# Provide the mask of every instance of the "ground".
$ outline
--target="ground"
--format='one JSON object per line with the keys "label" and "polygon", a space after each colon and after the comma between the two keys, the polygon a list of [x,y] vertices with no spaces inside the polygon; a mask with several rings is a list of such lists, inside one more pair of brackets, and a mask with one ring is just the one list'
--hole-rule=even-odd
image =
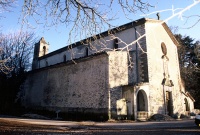
{"label": "ground", "polygon": [[101,135],[112,135],[116,134],[129,135],[134,135],[143,134],[141,135],[153,134],[157,135],[164,134],[176,135],[178,134],[191,135],[200,134],[200,128],[198,127],[194,124],[194,120],[163,121],[145,122],[136,122],[132,121],[132,122],[128,121],[122,122],[124,121],[116,122],[94,122],[90,121],[78,122],[67,121],[45,120],[33,119],[15,118],[0,117],[0,135],[30,135],[28,134],[35,135],[86,135],[90,134]]}
{"label": "ground", "polygon": [[1,123],[0,128],[0,133],[3,134],[1,133],[10,134],[27,134],[31,132],[34,133],[34,132],[37,133],[46,133],[55,132],[59,132],[61,131],[52,126],[42,125],[29,124],[21,122],[6,120],[2,120],[1,118],[0,123]]}

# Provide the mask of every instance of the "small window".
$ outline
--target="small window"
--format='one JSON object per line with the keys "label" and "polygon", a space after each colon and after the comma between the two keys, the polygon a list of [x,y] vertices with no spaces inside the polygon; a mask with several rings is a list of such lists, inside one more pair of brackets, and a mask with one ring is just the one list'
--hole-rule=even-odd
{"label": "small window", "polygon": [[86,47],[86,53],[85,51],[86,55],[84,56],[88,56],[89,52],[88,47]]}
{"label": "small window", "polygon": [[63,62],[66,62],[66,55],[64,55],[63,58]]}
{"label": "small window", "polygon": [[117,51],[118,47],[118,42],[119,42],[117,38],[115,39],[114,40],[114,49],[116,49]]}

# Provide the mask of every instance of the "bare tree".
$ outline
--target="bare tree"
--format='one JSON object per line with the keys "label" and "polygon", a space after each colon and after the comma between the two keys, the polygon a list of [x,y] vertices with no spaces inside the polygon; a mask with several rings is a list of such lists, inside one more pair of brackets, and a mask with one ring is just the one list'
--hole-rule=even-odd
{"label": "bare tree", "polygon": [[13,3],[14,4],[16,0],[1,0],[0,3],[0,12],[9,11],[9,9],[13,7]]}
{"label": "bare tree", "polygon": [[20,31],[18,32],[7,34],[0,34],[0,49],[1,47],[0,54],[0,91],[3,96],[1,96],[0,101],[0,111],[4,113],[11,112],[15,113],[15,109],[16,105],[15,100],[17,92],[18,93],[20,86],[24,80],[25,78],[25,72],[30,69],[32,60],[33,50],[34,45],[35,41],[35,34],[31,32],[24,32]]}
{"label": "bare tree", "polygon": [[30,65],[32,61],[31,61],[34,44],[35,40],[34,33],[28,32],[21,32],[21,31],[13,34],[9,34],[3,35],[5,34],[0,34],[0,72],[3,73],[9,74],[12,72],[17,74],[18,73],[22,71],[26,71],[26,70],[30,69]]}
{"label": "bare tree", "polygon": [[[5,12],[10,12],[11,10],[14,6],[16,0],[0,0],[0,19],[4,18],[6,17],[1,14]],[[0,23],[0,31],[2,27]]]}
{"label": "bare tree", "polygon": [[[117,11],[115,10],[120,8],[120,11],[123,11],[125,16],[135,13],[138,11],[144,12],[148,10],[151,5],[147,1],[143,0],[116,0],[118,1],[110,0],[106,1],[86,0],[50,0],[46,1],[36,0],[25,0],[24,3],[22,12],[23,14],[22,21],[23,19],[23,24],[27,24],[31,27],[34,27],[30,23],[30,17],[38,24],[42,25],[45,27],[50,27],[62,24],[66,25],[70,37],[73,35],[73,39],[77,39],[78,35],[79,40],[85,38],[92,36],[100,32],[108,29],[114,27],[112,23],[116,18]],[[75,41],[71,41],[72,38],[69,38],[70,43]]]}

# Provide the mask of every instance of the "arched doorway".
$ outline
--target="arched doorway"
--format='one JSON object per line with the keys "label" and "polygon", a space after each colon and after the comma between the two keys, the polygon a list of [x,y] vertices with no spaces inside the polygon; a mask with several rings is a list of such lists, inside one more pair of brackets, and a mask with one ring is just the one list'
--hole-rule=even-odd
{"label": "arched doorway", "polygon": [[189,104],[186,98],[184,100],[185,102],[184,103],[185,105],[186,115],[190,115],[189,114],[190,109]]}
{"label": "arched doorway", "polygon": [[139,90],[138,94],[137,95],[137,119],[147,119],[148,117],[148,103],[147,96],[144,90]]}

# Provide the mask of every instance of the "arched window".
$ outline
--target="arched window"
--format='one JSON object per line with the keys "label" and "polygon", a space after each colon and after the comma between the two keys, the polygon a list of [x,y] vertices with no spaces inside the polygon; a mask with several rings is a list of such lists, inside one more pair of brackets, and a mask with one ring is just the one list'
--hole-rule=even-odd
{"label": "arched window", "polygon": [[189,103],[188,102],[186,98],[184,99],[185,103],[184,102],[185,106],[186,111],[190,111]]}
{"label": "arched window", "polygon": [[47,54],[46,53],[46,46],[43,46],[43,55]]}

